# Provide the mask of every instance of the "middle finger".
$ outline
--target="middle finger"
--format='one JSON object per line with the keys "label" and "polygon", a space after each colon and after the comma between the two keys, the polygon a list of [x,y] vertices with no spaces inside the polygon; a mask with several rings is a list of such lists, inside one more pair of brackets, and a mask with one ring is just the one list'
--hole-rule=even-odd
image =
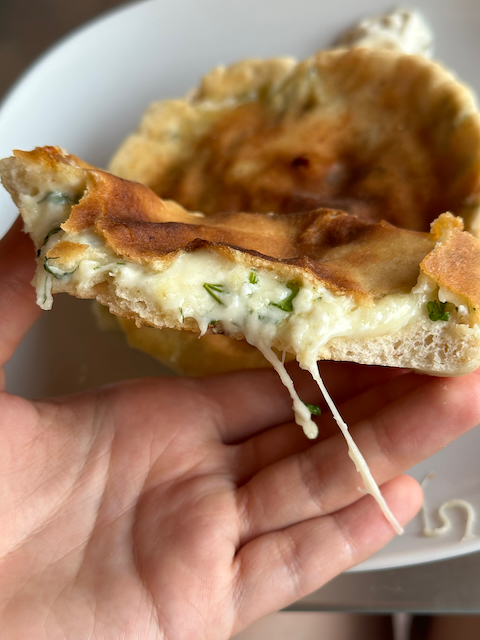
{"label": "middle finger", "polygon": [[[392,478],[433,454],[463,433],[474,427],[480,420],[480,378],[473,374],[461,378],[443,379],[431,379],[424,385],[382,408],[369,418],[358,423],[350,431],[366,459],[377,483],[381,484]],[[361,480],[347,454],[346,444],[341,434],[337,434],[302,452],[284,459],[262,470],[236,491],[241,520],[241,543],[266,532],[276,530],[310,518],[332,513],[357,500],[361,495],[358,490]]]}
{"label": "middle finger", "polygon": [[[305,435],[300,427],[292,422],[280,425],[258,434],[246,441],[235,446],[231,452],[236,468],[236,480],[239,485],[243,484],[264,468],[294,454],[303,452],[322,441],[339,432],[339,428],[330,411],[326,408],[319,419],[315,419],[319,428],[319,434],[315,441],[309,440]],[[388,378],[382,383],[367,389],[339,405],[341,414],[347,424],[355,424],[367,418],[377,411],[413,390],[427,384],[431,378],[413,373],[409,373],[392,378]]]}

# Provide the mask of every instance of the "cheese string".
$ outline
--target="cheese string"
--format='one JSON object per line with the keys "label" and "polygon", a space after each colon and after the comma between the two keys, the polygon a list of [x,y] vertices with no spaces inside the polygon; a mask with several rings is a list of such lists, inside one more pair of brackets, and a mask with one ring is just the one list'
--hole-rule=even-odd
{"label": "cheese string", "polygon": [[385,516],[397,534],[403,534],[403,529],[391,511],[379,489],[363,456],[357,446],[350,433],[347,425],[342,418],[328,392],[320,375],[317,363],[314,364],[306,365],[306,369],[308,370],[319,387],[329,408],[347,443],[348,447],[348,455],[354,463],[357,471],[361,476],[366,490],[377,502]]}
{"label": "cheese string", "polygon": [[306,436],[310,439],[315,439],[318,435],[318,428],[311,418],[311,414],[309,410],[298,395],[294,387],[293,382],[287,372],[284,365],[279,359],[273,350],[268,346],[252,340],[252,336],[248,336],[247,341],[258,349],[266,359],[272,366],[279,376],[282,382],[287,389],[292,399],[296,422],[302,427]]}
{"label": "cheese string", "polygon": [[[455,508],[459,508],[465,511],[466,517],[465,533],[461,540],[464,541],[473,539],[477,537],[473,532],[473,528],[475,521],[475,511],[472,505],[464,499],[452,499],[441,504],[438,510],[438,516],[442,523],[441,526],[434,528],[431,527],[426,507],[425,499],[422,504],[422,513],[424,525],[423,532],[425,536],[433,537],[442,535],[451,529],[452,525],[451,518],[446,514],[447,509]],[[434,477],[434,473],[429,473],[420,484],[424,489],[428,481]]]}
{"label": "cheese string", "polygon": [[[366,491],[375,499],[386,518],[397,534],[403,534],[403,529],[389,508],[376,483],[365,460],[353,439],[346,424],[341,417],[332,399],[328,393],[319,372],[317,362],[311,364],[300,363],[302,367],[309,371],[319,388],[348,445],[348,454],[362,478]],[[287,372],[283,363],[279,359],[272,348],[255,339],[249,332],[245,332],[246,340],[258,349],[270,363],[289,392],[292,399],[296,423],[302,426],[307,437],[314,440],[318,434],[318,428],[311,418],[311,413],[299,397],[294,387],[293,382]]]}

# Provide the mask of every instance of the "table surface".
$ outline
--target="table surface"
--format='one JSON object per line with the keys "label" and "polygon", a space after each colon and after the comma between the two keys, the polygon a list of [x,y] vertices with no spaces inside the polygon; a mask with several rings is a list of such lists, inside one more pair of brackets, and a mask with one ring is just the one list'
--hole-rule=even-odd
{"label": "table surface", "polygon": [[[291,606],[290,610],[342,610],[367,612],[408,611],[422,613],[450,612],[455,613],[480,613],[480,552],[452,559],[397,569],[346,574],[340,575],[322,588]],[[0,4],[0,97],[4,94],[32,61],[54,42],[79,25],[109,9],[125,3],[117,0],[85,0],[73,3],[62,0],[40,0],[29,4],[28,10],[17,0],[3,0]],[[134,358],[139,367],[145,367],[148,373],[153,366],[142,353]],[[121,375],[121,368],[116,371],[116,376]],[[56,316],[61,323],[61,312]]]}

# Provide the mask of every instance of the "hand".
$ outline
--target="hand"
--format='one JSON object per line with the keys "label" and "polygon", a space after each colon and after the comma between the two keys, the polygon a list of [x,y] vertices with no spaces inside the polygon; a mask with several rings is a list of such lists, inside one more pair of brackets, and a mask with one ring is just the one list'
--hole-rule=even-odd
{"label": "hand", "polygon": [[[372,498],[357,491],[361,480],[347,455],[346,444],[326,409],[319,420],[320,438],[312,443],[292,421],[291,401],[273,371],[254,371],[203,379],[165,378],[126,382],[68,397],[32,402],[7,394],[1,377],[0,408],[0,624],[2,639],[23,638],[209,640],[225,640],[256,619],[293,602],[377,551],[395,534]],[[457,379],[434,379],[405,372],[324,362],[322,373],[399,522],[406,523],[420,507],[422,496],[418,483],[401,473],[480,422],[480,376],[473,374]],[[17,225],[0,244],[0,364],[6,362],[38,314],[30,282],[33,272],[33,249]],[[319,396],[305,372],[293,374],[302,398],[319,404]]]}

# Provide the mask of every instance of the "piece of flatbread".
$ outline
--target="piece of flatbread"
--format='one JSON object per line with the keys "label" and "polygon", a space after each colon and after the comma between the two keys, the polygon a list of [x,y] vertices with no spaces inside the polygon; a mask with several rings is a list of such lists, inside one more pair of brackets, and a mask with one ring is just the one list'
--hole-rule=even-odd
{"label": "piece of flatbread", "polygon": [[152,326],[223,334],[244,339],[257,348],[277,371],[292,397],[296,420],[311,439],[319,433],[307,405],[300,400],[282,362],[272,349],[292,353],[317,382],[348,444],[349,453],[363,479],[367,491],[373,495],[397,533],[403,531],[386,504],[364,460],[321,380],[316,360],[328,358],[407,367],[438,375],[460,375],[480,365],[480,242],[462,229],[462,221],[447,213],[434,222],[430,234],[399,229],[384,222],[372,224],[345,213],[327,209],[295,214],[226,213],[206,215],[188,212],[175,202],[163,201],[142,184],[125,181],[90,166],[56,148],[47,147],[30,152],[20,152],[0,162],[1,180],[19,207],[26,226],[38,249],[38,266],[34,282],[39,305],[48,310],[52,306],[54,293],[66,292],[81,298],[94,298],[119,316]]}
{"label": "piece of flatbread", "polygon": [[480,119],[474,94],[441,65],[422,56],[382,49],[357,48],[322,51],[301,63],[289,58],[265,60],[245,60],[226,68],[218,67],[203,78],[199,87],[184,98],[157,102],[148,108],[136,132],[127,138],[113,158],[108,169],[116,175],[148,185],[162,198],[173,199],[187,209],[211,214],[220,212],[295,213],[323,207],[344,210],[370,222],[386,221],[407,229],[428,231],[432,221],[447,210],[463,218],[465,229],[480,237]]}
{"label": "piece of flatbread", "polygon": [[342,212],[329,210],[273,215],[246,213],[204,215],[187,211],[174,202],[163,201],[141,184],[125,181],[90,166],[56,148],[47,147],[30,152],[17,152],[15,157],[1,161],[1,179],[19,207],[28,230],[40,251],[35,284],[42,307],[51,308],[53,293],[65,291],[78,297],[96,299],[116,314],[139,324],[227,335],[295,355],[301,362],[334,359],[409,368],[437,375],[460,375],[480,365],[480,242],[463,230],[461,220],[445,213],[434,224],[430,234],[399,229],[384,222],[372,224]]}

